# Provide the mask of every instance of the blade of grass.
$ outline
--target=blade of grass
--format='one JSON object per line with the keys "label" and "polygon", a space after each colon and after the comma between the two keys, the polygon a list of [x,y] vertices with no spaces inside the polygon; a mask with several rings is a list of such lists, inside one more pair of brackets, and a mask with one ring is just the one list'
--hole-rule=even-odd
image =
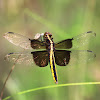
{"label": "blade of grass", "polygon": [[[83,85],[99,85],[100,84],[100,82],[83,82],[83,83],[68,83],[68,84],[50,85],[50,86],[39,87],[40,88],[30,89],[30,90],[23,91],[16,94],[15,95],[21,95],[21,94],[30,93],[30,92],[37,91],[37,90],[42,90],[43,89],[55,88],[55,87],[64,87],[64,86],[83,86]],[[3,100],[7,100],[10,99],[12,96],[9,96],[5,98]],[[13,95],[14,96],[14,95]]]}

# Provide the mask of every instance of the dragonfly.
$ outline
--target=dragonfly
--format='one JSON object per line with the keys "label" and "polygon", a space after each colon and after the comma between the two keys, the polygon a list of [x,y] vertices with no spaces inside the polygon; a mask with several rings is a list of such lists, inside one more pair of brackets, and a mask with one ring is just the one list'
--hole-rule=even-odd
{"label": "dragonfly", "polygon": [[[85,33],[83,33],[81,34],[72,38],[63,40],[59,42],[54,43],[52,35],[50,32],[41,33],[37,33],[34,38],[35,39],[31,39],[19,34],[12,32],[8,32],[4,34],[4,36],[8,41],[17,46],[19,46],[25,49],[29,49],[34,51],[26,53],[10,53],[5,56],[5,60],[6,59],[10,61],[16,61],[18,58],[17,63],[27,63],[27,64],[34,61],[36,65],[40,67],[44,67],[48,65],[49,62],[50,66],[50,67],[54,82],[57,84],[58,82],[58,77],[56,67],[56,65],[61,66],[66,66],[70,64],[71,60],[71,53],[72,55],[74,51],[74,55],[77,56],[79,52],[83,52],[89,56],[88,60],[95,57],[95,55],[92,51],[88,50],[74,50],[74,49],[79,47],[79,45],[83,46],[83,45],[88,43],[88,39],[92,37],[92,38],[96,36],[96,33],[92,32],[93,31],[89,31]],[[73,41],[77,43],[75,44],[73,44]],[[73,55],[72,58],[75,58]],[[18,59],[19,54],[20,56]]]}

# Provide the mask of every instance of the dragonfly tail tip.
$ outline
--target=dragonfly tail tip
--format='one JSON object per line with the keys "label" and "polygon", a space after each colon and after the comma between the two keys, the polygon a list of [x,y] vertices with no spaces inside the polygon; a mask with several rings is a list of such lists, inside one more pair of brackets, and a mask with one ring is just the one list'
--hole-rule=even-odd
{"label": "dragonfly tail tip", "polygon": [[58,84],[58,81],[57,81],[54,83]]}

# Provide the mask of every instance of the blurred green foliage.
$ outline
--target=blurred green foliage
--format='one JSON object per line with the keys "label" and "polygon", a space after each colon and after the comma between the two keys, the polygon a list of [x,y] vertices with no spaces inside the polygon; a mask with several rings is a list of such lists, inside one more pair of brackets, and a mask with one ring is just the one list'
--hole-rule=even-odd
{"label": "blurred green foliage", "polygon": [[[31,38],[37,33],[42,33],[47,31],[52,33],[55,42],[68,38],[70,38],[82,33],[89,31],[94,31],[97,35],[97,37],[93,40],[95,41],[90,41],[90,45],[87,46],[96,53],[97,57],[92,61],[89,64],[85,63],[78,64],[76,65],[63,67],[57,66],[58,78],[58,80],[59,84],[66,83],[70,83],[96,81],[100,81],[100,67],[99,69],[100,60],[99,62],[100,56],[100,39],[99,41],[100,33],[99,35],[100,30],[99,25],[100,27],[100,0],[0,0],[0,47],[1,45],[0,54],[0,92],[3,85],[5,79],[11,68],[13,64],[13,63],[4,61],[4,57],[7,53],[12,52],[20,52],[24,50],[19,47],[17,47],[10,43],[6,40],[3,38],[3,34],[10,31],[24,35]],[[18,92],[27,90],[44,86],[53,85],[55,84],[52,78],[52,76],[50,71],[49,64],[47,67],[43,68],[38,67],[35,65],[30,66],[22,64],[21,65],[17,64],[7,83],[5,89],[3,98],[9,96],[7,95],[12,95]],[[10,100],[33,100],[31,99],[38,100],[99,100],[100,96],[100,86],[98,85],[89,85],[87,86],[75,86],[65,87],[46,89],[29,93],[23,95],[13,96],[14,97]],[[34,13],[31,16],[30,12]]]}

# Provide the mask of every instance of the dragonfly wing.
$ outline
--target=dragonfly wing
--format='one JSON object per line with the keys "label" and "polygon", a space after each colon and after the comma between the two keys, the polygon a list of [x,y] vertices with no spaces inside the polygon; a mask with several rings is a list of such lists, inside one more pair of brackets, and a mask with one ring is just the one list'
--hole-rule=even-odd
{"label": "dragonfly wing", "polygon": [[55,60],[57,65],[61,66],[72,65],[78,63],[86,63],[87,61],[91,61],[92,59],[96,57],[96,53],[95,55],[92,51],[86,50],[74,50],[70,51],[64,50],[56,50],[55,53]]}
{"label": "dragonfly wing", "polygon": [[70,55],[71,51],[63,50],[56,50],[55,53],[55,61],[57,65],[61,66],[65,66],[69,63],[70,59]]}
{"label": "dragonfly wing", "polygon": [[70,48],[75,49],[76,49],[80,47],[82,47],[87,44],[90,40],[91,39],[93,39],[96,35],[97,34],[91,31],[87,31],[89,32],[84,33],[72,38],[73,39],[67,39],[57,43],[55,43],[55,48],[58,49],[72,49]]}
{"label": "dragonfly wing", "polygon": [[48,53],[45,49],[45,51],[35,51],[30,53],[33,55],[33,58],[36,65],[40,67],[44,67],[48,65],[49,57]]}
{"label": "dragonfly wing", "polygon": [[92,38],[93,40],[95,36],[96,38],[96,33],[92,32],[93,31],[89,31],[85,33],[84,33],[72,38],[73,40],[73,44],[72,49],[76,49],[80,47],[80,48],[89,43],[90,40],[91,42]]}
{"label": "dragonfly wing", "polygon": [[93,60],[96,56],[97,55],[93,52],[88,50],[71,50],[71,55],[70,59],[71,57],[69,65],[81,64],[88,63],[88,62]]}
{"label": "dragonfly wing", "polygon": [[42,41],[40,41],[36,39],[32,39],[32,41],[30,38],[31,43],[31,47],[34,49],[46,49],[45,43]]}
{"label": "dragonfly wing", "polygon": [[70,49],[72,46],[72,40],[74,39],[67,39],[60,42],[56,43],[55,44],[55,48],[60,49]]}
{"label": "dragonfly wing", "polygon": [[22,64],[20,63],[27,64],[28,65],[33,63],[34,61],[35,63],[35,64],[39,66],[40,67],[44,67],[48,65],[48,60],[49,56],[48,58],[48,52],[46,51],[34,51],[36,52],[26,53],[10,53],[5,56],[5,60],[11,61],[12,62]]}
{"label": "dragonfly wing", "polygon": [[8,32],[4,34],[4,36],[8,41],[17,46],[19,46],[25,49],[32,49],[31,46],[31,44],[29,38],[26,37],[22,35],[16,33],[10,32]]}
{"label": "dragonfly wing", "polygon": [[31,53],[10,53],[5,56],[5,60],[11,61],[12,62],[22,64],[20,63],[24,64],[27,64],[28,65],[33,63],[33,61],[34,63],[33,58]]}

